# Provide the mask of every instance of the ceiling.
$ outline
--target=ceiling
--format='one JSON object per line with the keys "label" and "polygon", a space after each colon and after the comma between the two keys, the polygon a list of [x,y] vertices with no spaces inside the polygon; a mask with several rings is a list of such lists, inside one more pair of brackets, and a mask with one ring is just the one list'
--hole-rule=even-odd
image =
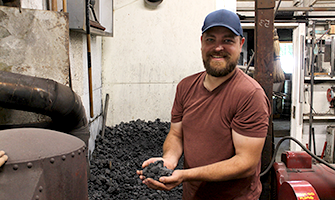
{"label": "ceiling", "polygon": [[[334,20],[335,25],[335,0],[276,0],[275,3],[274,12],[276,13],[275,22],[300,22],[307,21],[310,19],[330,20]],[[245,22],[254,20],[255,12],[255,1],[247,0],[237,0],[236,10],[240,17],[241,21],[245,21]]]}

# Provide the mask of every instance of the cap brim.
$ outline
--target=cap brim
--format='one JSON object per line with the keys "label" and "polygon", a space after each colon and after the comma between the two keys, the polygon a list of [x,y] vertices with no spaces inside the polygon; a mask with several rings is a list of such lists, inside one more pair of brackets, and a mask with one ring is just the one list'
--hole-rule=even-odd
{"label": "cap brim", "polygon": [[212,25],[207,27],[207,28],[202,31],[202,34],[211,28],[216,27],[223,27],[227,28],[232,31],[235,35],[239,36],[243,36],[244,35],[240,35],[236,30],[231,27],[227,25],[221,24],[212,24]]}

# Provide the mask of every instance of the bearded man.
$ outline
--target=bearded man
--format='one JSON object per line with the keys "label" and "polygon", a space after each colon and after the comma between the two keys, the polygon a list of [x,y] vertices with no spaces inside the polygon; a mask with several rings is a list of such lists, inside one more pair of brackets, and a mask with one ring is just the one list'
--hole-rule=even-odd
{"label": "bearded man", "polygon": [[243,44],[245,40],[239,18],[235,13],[223,9],[212,12],[206,17],[202,28],[201,49],[205,71],[186,77],[178,84],[175,98],[171,114],[171,127],[163,146],[163,156],[158,158],[151,158],[142,163],[143,168],[158,160],[163,160],[166,167],[170,169],[175,169],[182,154],[184,154],[184,170],[174,170],[171,176],[161,177],[158,181],[145,177],[141,171],[137,171],[141,181],[150,188],[158,190],[170,190],[183,182],[183,200],[229,199],[240,200],[257,200],[261,194],[260,169],[261,154],[267,133],[270,113],[270,104],[261,86],[253,79],[236,67]]}

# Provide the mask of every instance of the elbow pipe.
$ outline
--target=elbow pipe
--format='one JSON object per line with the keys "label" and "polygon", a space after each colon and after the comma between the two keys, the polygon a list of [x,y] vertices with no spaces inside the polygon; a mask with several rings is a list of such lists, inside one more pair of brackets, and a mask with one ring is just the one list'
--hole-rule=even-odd
{"label": "elbow pipe", "polygon": [[80,98],[71,88],[52,80],[8,72],[0,71],[0,106],[6,108],[27,111],[33,112],[49,116],[52,120],[52,126],[55,130],[68,133],[82,139],[88,147],[89,132],[88,123],[85,111]]}

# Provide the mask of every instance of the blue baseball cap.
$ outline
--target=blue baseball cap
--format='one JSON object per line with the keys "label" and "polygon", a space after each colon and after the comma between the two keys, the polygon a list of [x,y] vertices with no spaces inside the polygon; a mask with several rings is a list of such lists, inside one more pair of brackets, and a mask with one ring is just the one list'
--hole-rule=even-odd
{"label": "blue baseball cap", "polygon": [[240,20],[237,14],[231,11],[225,9],[222,9],[212,12],[206,16],[202,29],[202,33],[206,32],[210,28],[219,26],[228,28],[229,29],[235,34],[243,37],[243,31],[241,25]]}

